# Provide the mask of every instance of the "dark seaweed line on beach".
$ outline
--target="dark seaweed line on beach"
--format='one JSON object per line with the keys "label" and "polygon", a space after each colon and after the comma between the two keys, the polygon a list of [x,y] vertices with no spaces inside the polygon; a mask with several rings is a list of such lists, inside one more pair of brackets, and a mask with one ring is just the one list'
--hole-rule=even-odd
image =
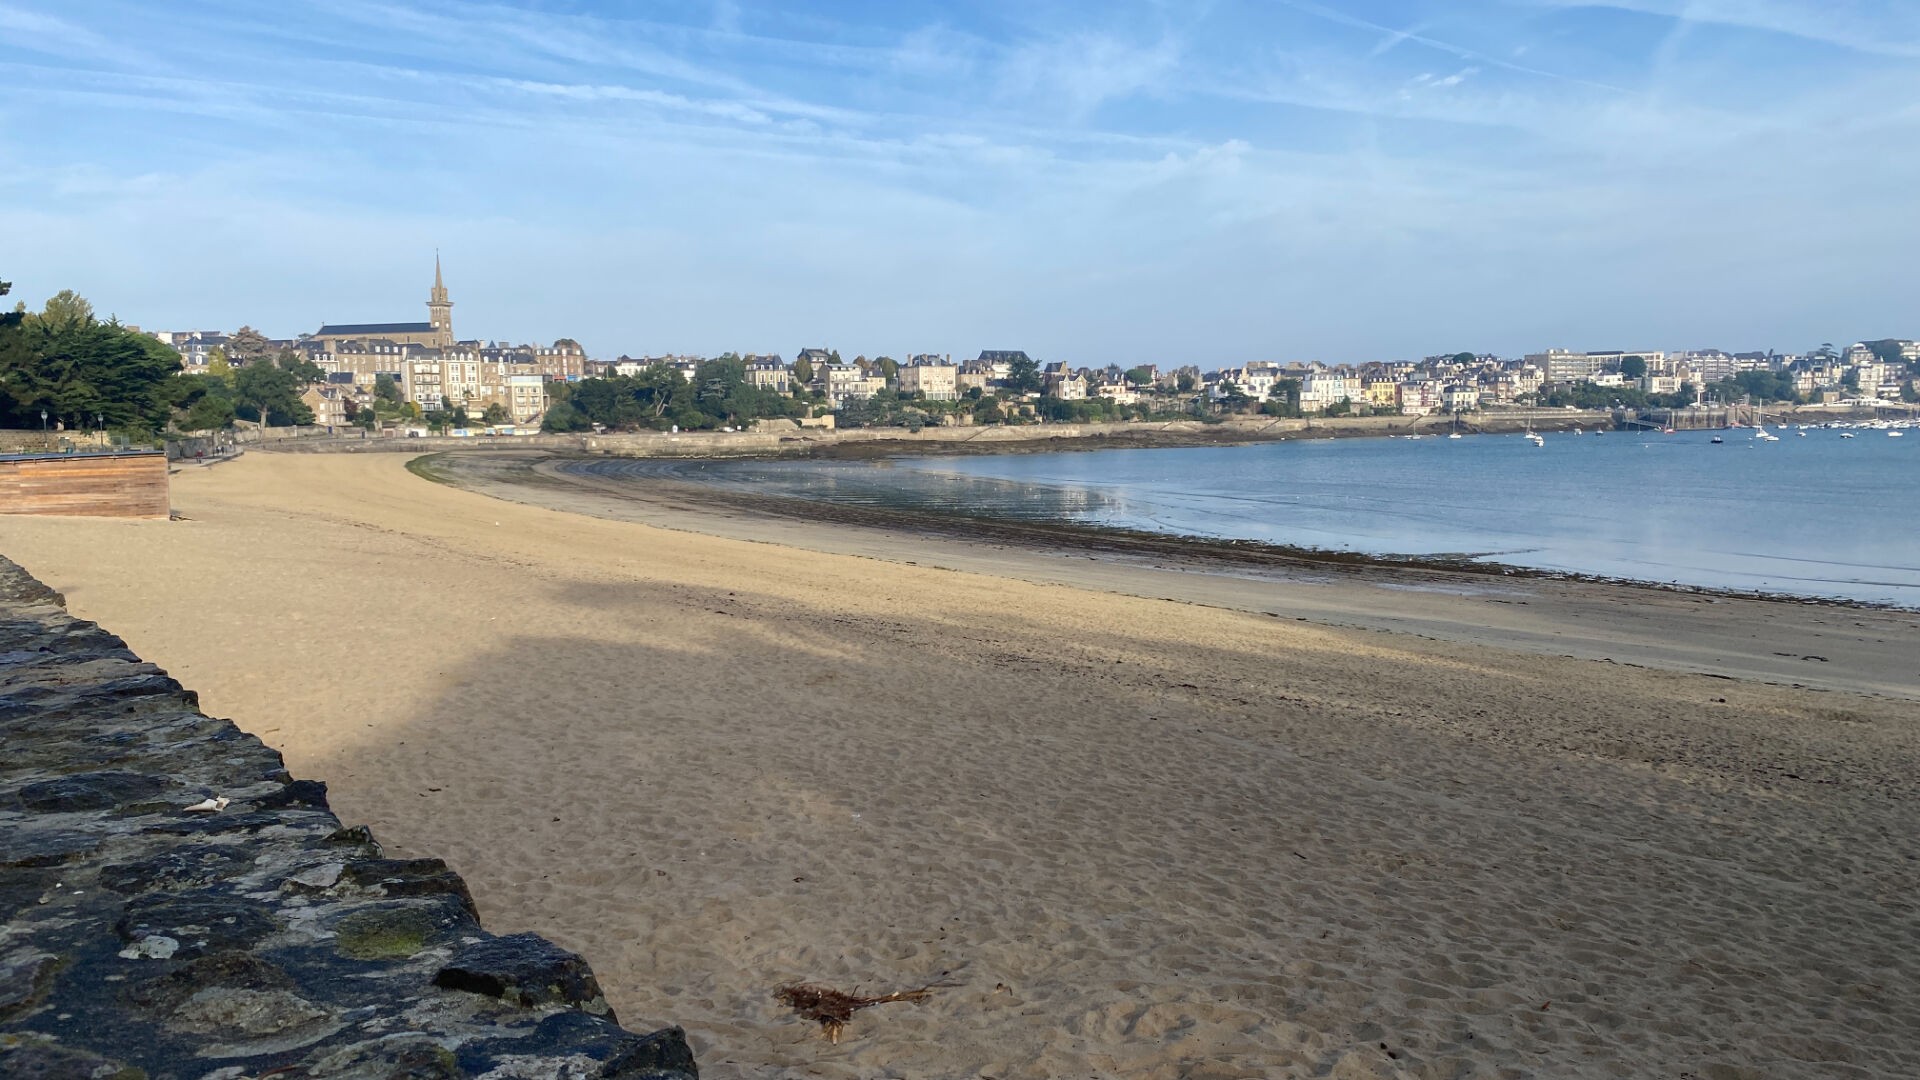
{"label": "dark seaweed line on beach", "polygon": [[[1232,540],[1066,522],[1025,523],[983,514],[859,506],[781,494],[746,494],[687,477],[687,470],[711,463],[706,458],[645,459],[653,475],[625,475],[617,480],[583,476],[570,466],[607,461],[607,456],[547,453],[541,460],[555,463],[552,472],[535,471],[533,465],[491,472],[484,480],[522,486],[568,486],[613,498],[712,509],[921,536],[1005,545],[1036,551],[1179,561],[1194,569],[1287,569],[1357,574],[1384,572],[1406,575],[1416,582],[1443,580],[1448,576],[1555,581],[1654,590],[1672,594],[1875,611],[1915,611],[1901,605],[1695,586],[1518,566],[1470,556],[1385,556],[1246,540]],[[415,459],[408,467],[429,480],[485,491],[460,469],[457,450]]]}

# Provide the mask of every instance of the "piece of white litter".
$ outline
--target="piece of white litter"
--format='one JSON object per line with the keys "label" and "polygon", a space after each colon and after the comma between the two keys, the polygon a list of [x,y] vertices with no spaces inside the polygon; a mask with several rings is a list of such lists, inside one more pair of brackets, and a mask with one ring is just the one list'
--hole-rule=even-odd
{"label": "piece of white litter", "polygon": [[121,958],[134,960],[147,959],[165,960],[171,958],[179,948],[179,942],[175,939],[160,935],[150,935],[126,949],[121,950],[118,954]]}
{"label": "piece of white litter", "polygon": [[183,808],[187,812],[217,812],[226,808],[229,804],[229,798],[216,796]]}

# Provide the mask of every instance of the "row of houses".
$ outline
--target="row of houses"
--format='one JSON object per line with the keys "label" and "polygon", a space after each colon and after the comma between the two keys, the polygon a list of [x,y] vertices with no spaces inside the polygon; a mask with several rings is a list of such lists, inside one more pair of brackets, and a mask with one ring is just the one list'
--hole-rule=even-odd
{"label": "row of houses", "polygon": [[[1197,365],[1076,368],[1064,363],[1036,363],[1022,350],[982,350],[975,359],[955,362],[949,354],[917,353],[900,365],[887,360],[843,362],[832,349],[804,347],[790,364],[777,354],[740,355],[749,384],[779,394],[817,393],[834,410],[887,390],[937,403],[1006,390],[1018,371],[1034,377],[1019,389],[1071,401],[1101,398],[1122,406],[1158,402],[1173,407],[1198,398],[1219,406],[1284,397],[1308,414],[1344,407],[1415,415],[1527,402],[1545,388],[1582,382],[1670,395],[1689,383],[1697,388],[1748,371],[1786,372],[1807,398],[1838,392],[1897,398],[1910,363],[1920,362],[1920,342],[1894,340],[1798,355],[1769,352],[1550,349],[1515,359],[1467,353],[1359,365],[1259,362],[1203,373]],[[563,338],[546,347],[453,339],[444,299],[428,324],[373,324],[323,327],[321,333],[266,343],[270,350],[287,349],[312,361],[326,376],[309,401],[321,423],[344,423],[349,404],[369,405],[380,376],[391,378],[403,397],[427,412],[457,406],[476,416],[498,403],[518,425],[537,422],[548,404],[547,383],[610,375],[636,375],[662,363],[692,379],[705,358],[683,354],[593,361],[576,341]],[[213,331],[155,334],[179,351],[188,370],[205,370],[233,338]]]}
{"label": "row of houses", "polygon": [[[1826,346],[1805,355],[1771,352],[1728,352],[1712,349],[1669,352],[1658,350],[1604,350],[1581,352],[1556,349],[1525,356],[1525,363],[1541,372],[1547,383],[1591,382],[1603,386],[1633,386],[1651,393],[1673,393],[1686,384],[1702,387],[1750,372],[1782,373],[1789,376],[1796,392],[1809,399],[1842,392],[1863,397],[1897,398],[1908,379],[1908,366],[1920,362],[1920,341],[1892,339],[1873,343],[1856,343],[1842,351]],[[1630,366],[1644,371],[1636,377],[1625,373]]]}
{"label": "row of houses", "polygon": [[[380,377],[391,378],[403,400],[415,403],[426,413],[457,407],[477,416],[498,403],[518,425],[537,422],[547,407],[546,384],[553,381],[577,381],[586,375],[588,363],[578,343],[563,339],[550,346],[518,345],[470,340],[439,347],[381,338],[322,339],[267,340],[267,354],[290,352],[316,364],[324,380],[307,394],[318,424],[344,425],[349,407],[371,406]],[[180,351],[186,371],[204,373],[231,342],[231,335],[196,331],[155,335]]]}

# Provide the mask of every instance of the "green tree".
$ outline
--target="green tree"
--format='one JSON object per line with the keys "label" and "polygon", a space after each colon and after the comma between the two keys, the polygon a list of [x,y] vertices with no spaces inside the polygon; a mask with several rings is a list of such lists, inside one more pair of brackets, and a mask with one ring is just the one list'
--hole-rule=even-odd
{"label": "green tree", "polygon": [[0,347],[0,426],[38,428],[41,411],[73,428],[88,428],[99,422],[117,429],[143,433],[158,431],[170,420],[177,393],[171,381],[180,368],[178,354],[152,337],[127,330],[111,320],[104,323],[92,320],[90,304],[67,290],[50,301],[46,310],[7,326]]}
{"label": "green tree", "polygon": [[381,373],[375,375],[374,393],[375,399],[397,405],[403,401],[401,390],[397,381],[387,374]]}
{"label": "green tree", "polygon": [[325,380],[325,372],[315,363],[302,354],[293,350],[280,350],[275,359],[276,364],[295,378],[303,388]]}
{"label": "green tree", "polygon": [[1042,381],[1039,374],[1037,362],[1023,354],[1014,358],[1009,364],[1009,372],[1005,382],[1006,387],[1012,391],[1021,394],[1038,391],[1042,388]]}
{"label": "green tree", "polygon": [[[0,410],[4,410],[8,402],[8,382],[14,372],[28,368],[32,363],[32,352],[22,328],[24,311],[18,309],[0,314]],[[6,296],[11,290],[11,282],[0,281],[0,296]]]}
{"label": "green tree", "polygon": [[251,420],[264,426],[294,426],[311,424],[314,418],[310,409],[299,397],[304,386],[293,372],[274,363],[250,363],[234,372],[235,401],[242,418]]}
{"label": "green tree", "polygon": [[1900,366],[1906,362],[1902,352],[1901,343],[1898,339],[1880,339],[1863,343],[1872,351],[1877,360],[1884,364],[1892,366]]}
{"label": "green tree", "polygon": [[591,421],[568,401],[562,400],[551,405],[543,417],[541,426],[543,431],[557,433],[566,433],[591,430]]}
{"label": "green tree", "polygon": [[1152,381],[1152,374],[1147,366],[1137,366],[1126,371],[1123,376],[1127,382],[1136,387],[1143,387],[1149,385]]}
{"label": "green tree", "polygon": [[497,426],[510,425],[515,421],[504,405],[499,402],[493,402],[488,404],[483,414],[482,423],[488,426]]}
{"label": "green tree", "polygon": [[180,374],[171,381],[176,395],[173,406],[176,411],[174,426],[181,431],[207,431],[225,429],[236,419],[231,385],[225,380],[206,375]]}
{"label": "green tree", "polygon": [[1218,403],[1227,411],[1232,412],[1241,411],[1255,402],[1238,383],[1222,379],[1221,384],[1221,396]]}
{"label": "green tree", "polygon": [[[19,325],[24,320],[24,312],[17,310],[9,312],[0,312],[0,330]],[[6,281],[0,281],[0,296],[7,296],[11,290],[11,283]]]}
{"label": "green tree", "polygon": [[1645,378],[1647,371],[1647,362],[1644,357],[1634,355],[1625,357],[1620,362],[1620,373],[1624,378],[1636,381]]}
{"label": "green tree", "polygon": [[36,319],[47,333],[56,335],[74,331],[94,325],[96,321],[93,305],[70,289],[65,289],[49,298]]}
{"label": "green tree", "polygon": [[265,335],[250,326],[244,325],[228,337],[226,351],[230,361],[243,365],[266,355],[270,344]]}
{"label": "green tree", "polygon": [[1464,351],[1454,354],[1451,358],[1452,362],[1459,365],[1468,365],[1474,363],[1477,358],[1473,352],[1468,351]]}
{"label": "green tree", "polygon": [[1747,371],[1738,373],[1713,385],[1715,397],[1723,401],[1734,402],[1746,397],[1761,403],[1780,401],[1797,403],[1801,398],[1796,390],[1793,375],[1784,371]]}
{"label": "green tree", "polygon": [[1262,407],[1267,414],[1287,417],[1298,417],[1302,415],[1301,404],[1302,380],[1295,378],[1282,378],[1275,381],[1269,393],[1269,408]]}
{"label": "green tree", "polygon": [[198,400],[185,414],[178,426],[185,431],[212,431],[223,430],[230,426],[237,417],[232,402],[223,396],[207,395]]}
{"label": "green tree", "polygon": [[791,369],[792,378],[799,384],[806,384],[811,383],[814,377],[814,370],[810,361],[802,356],[794,362]]}
{"label": "green tree", "polygon": [[900,364],[890,357],[881,356],[876,359],[875,363],[884,379],[891,383],[896,381]]}
{"label": "green tree", "polygon": [[218,379],[231,386],[233,375],[233,366],[222,349],[216,347],[209,352],[206,374],[210,377]]}

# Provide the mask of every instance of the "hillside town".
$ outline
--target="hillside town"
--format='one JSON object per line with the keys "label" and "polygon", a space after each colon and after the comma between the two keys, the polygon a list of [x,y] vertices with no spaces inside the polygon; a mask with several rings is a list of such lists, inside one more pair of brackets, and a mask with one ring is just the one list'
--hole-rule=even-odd
{"label": "hillside town", "polygon": [[[1113,420],[1255,412],[1278,416],[1433,415],[1527,406],[1682,408],[1699,404],[1831,403],[1869,406],[1919,402],[1920,340],[1881,339],[1794,353],[1708,349],[1549,349],[1515,358],[1470,351],[1360,364],[1260,361],[1208,371],[1195,362],[1074,367],[1014,349],[987,349],[968,359],[935,352],[847,358],[828,345],[801,347],[790,361],[778,353],[590,357],[578,340],[562,337],[545,346],[456,337],[452,303],[437,258],[424,321],[327,324],[291,339],[271,339],[246,326],[236,331],[158,331],[151,335],[178,353],[186,374],[223,376],[237,366],[273,357],[308,374],[299,398],[309,415],[286,419],[322,427],[502,431],[714,426],[779,416],[815,426],[942,425],[1004,422]],[[694,398],[713,407],[687,408]]]}

